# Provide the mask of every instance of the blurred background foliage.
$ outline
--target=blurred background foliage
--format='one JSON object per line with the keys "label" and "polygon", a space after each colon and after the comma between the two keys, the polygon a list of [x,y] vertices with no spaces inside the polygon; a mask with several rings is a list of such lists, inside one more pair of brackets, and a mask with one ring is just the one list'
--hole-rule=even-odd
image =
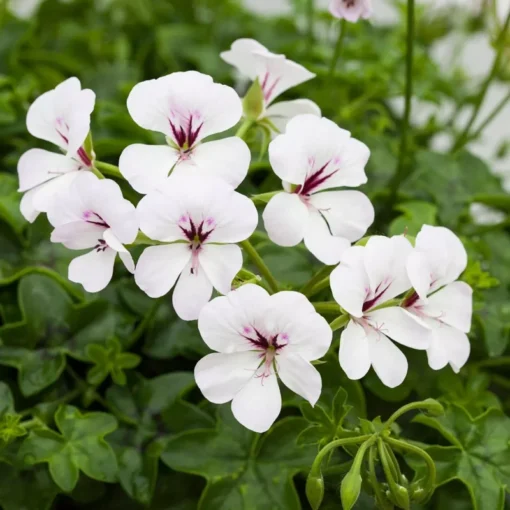
{"label": "blurred background foliage", "polygon": [[[43,216],[30,226],[20,215],[15,164],[25,150],[43,144],[28,135],[25,124],[26,110],[34,98],[73,75],[98,95],[91,125],[95,150],[99,160],[117,164],[120,151],[130,143],[157,141],[158,135],[142,130],[131,119],[124,103],[135,82],[195,68],[244,93],[246,86],[218,56],[238,37],[251,37],[311,69],[318,77],[286,93],[286,99],[308,97],[320,106],[323,113],[371,147],[366,191],[378,210],[371,234],[416,234],[423,223],[446,225],[463,238],[471,259],[463,278],[476,289],[471,361],[457,377],[448,368],[435,373],[428,368],[424,353],[406,351],[411,365],[405,384],[390,391],[372,373],[359,384],[344,379],[334,356],[321,368],[325,387],[321,402],[327,409],[340,385],[347,390],[351,418],[387,416],[404,402],[432,396],[465,407],[471,419],[482,417],[470,425],[482,446],[489,440],[486,409],[509,410],[508,344],[510,324],[510,198],[486,163],[466,150],[464,143],[455,150],[433,151],[431,142],[437,134],[461,138],[455,119],[461,110],[478,102],[481,83],[475,83],[460,69],[441,70],[430,54],[431,45],[460,27],[470,33],[489,32],[495,42],[501,26],[495,25],[490,6],[475,15],[464,9],[433,12],[423,5],[417,11],[414,77],[414,98],[437,106],[424,122],[413,123],[407,172],[394,197],[389,188],[398,163],[405,73],[405,5],[398,4],[402,18],[396,25],[378,26],[362,23],[349,25],[339,66],[331,77],[328,70],[339,25],[318,7],[311,15],[309,0],[293,0],[291,16],[270,17],[249,12],[240,0],[44,0],[31,18],[19,19],[13,13],[23,0],[0,1],[0,319],[0,431],[5,443],[0,452],[0,505],[4,510],[93,509],[216,510],[305,509],[303,476],[314,457],[314,447],[296,447],[296,438],[306,425],[295,397],[288,397],[283,419],[260,441],[233,421],[227,406],[217,410],[203,401],[193,382],[192,369],[197,359],[207,351],[194,324],[177,320],[168,300],[152,302],[118,266],[114,283],[98,296],[85,295],[80,287],[66,281],[67,265],[73,253],[49,242],[50,227]],[[510,457],[498,457],[499,470],[465,444],[462,450],[483,478],[464,473],[460,464],[442,469],[440,483],[457,480],[439,489],[424,508],[498,510],[504,507],[503,485],[510,485]],[[283,249],[270,244],[261,229],[252,239],[279,281],[291,288],[300,288],[320,269],[320,264],[303,248]],[[250,140],[253,158],[250,174],[240,191],[249,194],[275,190],[281,185],[268,164],[262,134],[254,132]],[[409,422],[402,424],[406,437],[433,445],[449,444],[436,428]],[[328,476],[325,509],[339,508],[339,474]],[[52,437],[15,438],[39,421],[57,430]],[[509,38],[497,41],[506,48],[494,79],[509,81]],[[473,216],[473,203],[491,206],[499,214]],[[372,498],[365,493],[355,507],[362,510],[374,508]],[[499,410],[495,419],[507,431],[509,419]],[[138,196],[124,184],[124,195],[136,202]],[[491,494],[490,498],[471,498],[469,494]],[[329,300],[328,290],[314,299]],[[497,436],[502,450],[506,439]]]}

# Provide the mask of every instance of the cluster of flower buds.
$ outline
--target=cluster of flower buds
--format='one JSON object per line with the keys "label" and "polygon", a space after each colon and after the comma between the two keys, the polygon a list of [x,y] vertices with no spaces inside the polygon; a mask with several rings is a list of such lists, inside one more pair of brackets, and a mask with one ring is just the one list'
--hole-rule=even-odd
{"label": "cluster of flower buds", "polygon": [[[222,57],[253,82],[243,102],[235,90],[195,71],[181,72],[137,84],[128,95],[127,107],[133,120],[142,128],[164,134],[167,145],[130,144],[121,154],[118,169],[96,160],[90,133],[90,119],[96,96],[73,77],[38,98],[29,109],[26,123],[30,134],[59,146],[64,155],[33,148],[20,157],[18,166],[22,214],[31,222],[43,211],[54,228],[50,239],[73,250],[89,250],[71,261],[68,278],[93,293],[103,290],[111,280],[117,254],[138,285],[149,297],[160,298],[173,290],[172,305],[181,320],[197,320],[203,340],[215,351],[196,364],[195,379],[206,398],[215,403],[231,402],[235,417],[248,428],[260,432],[267,431],[280,413],[281,397],[277,379],[314,406],[321,393],[321,376],[311,363],[326,354],[332,341],[332,329],[303,294],[287,291],[269,294],[260,286],[250,283],[232,291],[234,281],[243,269],[243,254],[238,244],[258,256],[247,240],[257,228],[258,214],[253,201],[235,190],[247,176],[252,154],[242,137],[254,124],[270,131],[269,160],[276,175],[282,180],[282,191],[273,191],[261,217],[270,240],[283,247],[294,246],[302,242],[319,261],[334,268],[330,280],[332,293],[343,315],[336,321],[346,327],[341,336],[340,365],[351,379],[362,378],[372,366],[384,384],[393,388],[403,381],[407,372],[407,359],[389,338],[408,347],[427,350],[430,366],[437,370],[449,363],[457,372],[468,359],[471,315],[471,288],[456,280],[467,265],[466,253],[459,239],[446,228],[424,226],[414,244],[406,236],[363,238],[374,220],[374,209],[368,197],[353,188],[366,183],[365,167],[371,154],[367,146],[320,114],[318,106],[306,99],[273,103],[284,91],[314,77],[306,68],[270,51],[255,40],[240,39]],[[124,197],[116,181],[104,178],[100,169],[128,182],[142,197],[136,207]],[[244,118],[237,135],[208,141],[208,137],[226,132]],[[135,243],[148,245],[135,264],[129,250]],[[214,290],[224,296],[211,300]]]}

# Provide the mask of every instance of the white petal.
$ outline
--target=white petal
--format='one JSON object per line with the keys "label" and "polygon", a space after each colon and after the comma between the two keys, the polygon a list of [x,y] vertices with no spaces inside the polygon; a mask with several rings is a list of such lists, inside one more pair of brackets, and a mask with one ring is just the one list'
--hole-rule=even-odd
{"label": "white petal", "polygon": [[61,243],[67,248],[75,250],[79,250],[93,247],[99,244],[99,241],[103,239],[104,226],[103,227],[82,221],[76,221],[56,226],[51,235],[51,241],[55,243]]}
{"label": "white petal", "polygon": [[309,114],[319,117],[321,116],[321,111],[318,105],[312,101],[307,99],[295,99],[297,100],[285,101],[280,101],[269,106],[263,114],[263,117],[269,119],[274,126],[282,133],[285,132],[287,124],[290,120],[298,115]]}
{"label": "white petal", "polygon": [[351,380],[358,380],[365,376],[370,368],[371,364],[371,359],[368,340],[366,331],[363,327],[351,320],[341,335],[339,355],[340,366]]}
{"label": "white petal", "polygon": [[327,222],[332,235],[344,238],[352,242],[356,241],[363,237],[374,220],[374,208],[367,196],[360,192],[351,190],[343,190],[318,193],[311,196],[310,203],[319,210]]}
{"label": "white petal", "polygon": [[275,243],[281,246],[295,246],[302,240],[306,229],[309,217],[309,212],[307,207],[301,200],[298,195],[282,192],[273,197],[267,205],[263,213],[263,219],[265,228],[271,240]]}
{"label": "white petal", "polygon": [[55,178],[65,173],[77,170],[81,167],[77,161],[62,154],[55,153],[40,149],[30,149],[22,155],[18,162],[17,168],[20,182],[19,191],[23,192],[33,188],[47,181]]}
{"label": "white petal", "polygon": [[124,251],[126,252],[119,252],[119,256],[127,270],[132,274],[136,273],[135,272],[135,266],[134,261],[131,255],[128,251]]}
{"label": "white petal", "polygon": [[62,197],[69,192],[70,187],[76,178],[83,174],[88,174],[91,172],[85,171],[72,171],[47,181],[40,185],[34,188],[33,203],[34,207],[39,211],[48,213],[48,217],[51,223],[50,213],[55,207],[60,208],[62,204]]}
{"label": "white petal", "polygon": [[138,192],[145,195],[151,191],[160,189],[168,177],[171,170],[177,162],[179,158],[179,151],[168,146],[155,146],[140,144],[134,144],[125,148],[121,154],[119,161],[119,170],[132,187]]}
{"label": "white petal", "polygon": [[40,212],[35,207],[33,203],[33,198],[38,189],[33,189],[26,192],[23,196],[20,202],[20,209],[21,213],[25,219],[31,223],[35,221],[38,216]]}
{"label": "white petal", "polygon": [[278,55],[265,51],[255,51],[253,55],[259,71],[258,76],[263,92],[266,105],[270,104],[277,97],[287,90],[311,79],[316,76],[298,63],[286,59],[284,55]]}
{"label": "white petal", "polygon": [[235,396],[232,402],[232,411],[236,419],[245,427],[255,432],[261,433],[265,432],[270,428],[277,418],[281,409],[281,396],[276,376],[272,373],[269,377],[253,376],[249,381]]}
{"label": "white petal", "polygon": [[304,359],[298,354],[288,354],[284,351],[277,357],[278,375],[284,384],[291,390],[305,399],[313,406],[315,405],[320,396],[322,385],[321,376],[315,367],[308,361]]}
{"label": "white petal", "polygon": [[205,273],[215,289],[222,294],[228,294],[231,290],[232,282],[237,273],[241,270],[243,263],[243,258],[241,250],[237,245],[204,245],[199,254],[199,262]]}
{"label": "white petal", "polygon": [[374,330],[368,337],[372,365],[380,380],[387,386],[391,388],[397,387],[403,382],[406,376],[408,368],[407,359],[400,349],[383,334]]}
{"label": "white petal", "polygon": [[175,283],[179,275],[183,270],[190,259],[191,255],[188,245],[181,243],[147,247],[140,257],[137,263],[135,273],[135,280],[138,286],[152,298],[160,297],[168,293]]}
{"label": "white petal", "polygon": [[444,367],[448,361],[457,374],[467,361],[470,354],[470,343],[466,334],[450,326],[443,324],[440,328],[433,330],[433,336],[432,345],[427,351],[428,358],[430,367],[436,370]]}
{"label": "white petal", "polygon": [[350,242],[345,238],[341,236],[333,236],[328,225],[322,216],[317,211],[313,211],[310,215],[307,223],[307,227],[305,231],[304,238],[305,245],[310,252],[322,262],[327,265],[334,265],[339,263],[343,254],[350,246]]}
{"label": "white petal", "polygon": [[73,77],[61,83],[54,89],[39,96],[30,107],[27,116],[27,129],[33,136],[53,143],[67,151],[68,155],[74,155],[78,149],[84,142],[90,128],[90,115],[93,110],[95,101],[95,94],[89,89],[82,90],[79,80]]}
{"label": "white petal", "polygon": [[320,118],[314,115],[298,115],[288,122],[285,134],[278,136],[269,144],[269,158],[274,172],[284,181],[299,185],[304,183],[307,175],[312,174],[333,161],[338,153],[347,143],[350,138],[350,133],[340,128],[333,122],[325,118]]}
{"label": "white petal", "polygon": [[427,304],[423,305],[422,310],[427,315],[466,333],[470,331],[471,327],[472,311],[472,296],[473,292],[470,286],[463,282],[455,282],[446,286],[432,295],[429,299]]}
{"label": "white petal", "polygon": [[112,279],[114,264],[116,253],[114,250],[108,248],[105,250],[94,250],[84,255],[78,257],[72,260],[69,266],[68,276],[70,281],[82,284],[86,291],[92,293],[98,292],[104,289]]}
{"label": "white petal", "polygon": [[439,227],[424,225],[416,238],[415,250],[424,254],[428,264],[425,270],[429,271],[431,280],[431,291],[439,288],[444,285],[455,281],[465,269],[467,264],[467,253],[460,239],[451,231],[444,227]]}
{"label": "white petal", "polygon": [[[187,142],[193,145],[211,134],[219,133],[234,126],[242,116],[242,103],[236,92],[230,87],[215,83],[210,76],[194,71],[173,73],[158,79],[141,82],[134,87],[128,98],[127,104],[130,115],[143,128],[161,132],[168,136],[178,145],[182,145],[177,134],[182,132]],[[190,122],[193,134],[192,141],[188,137]]]}
{"label": "white petal", "polygon": [[183,320],[197,320],[202,309],[211,298],[213,287],[202,267],[199,267],[192,272],[191,260],[183,270],[175,287],[172,300],[174,308],[178,316]]}
{"label": "white petal", "polygon": [[195,172],[201,175],[212,175],[221,179],[235,188],[245,179],[250,164],[251,154],[249,149],[245,142],[239,137],[230,137],[225,139],[198,144],[191,152],[188,158],[178,163],[172,175],[189,172]]}
{"label": "white petal", "polygon": [[231,401],[234,397],[248,382],[252,378],[260,363],[259,354],[253,351],[246,351],[228,354],[215,353],[207,355],[196,364],[194,372],[195,378],[197,385],[206,399],[216,404],[222,404]]}
{"label": "white petal", "polygon": [[[233,191],[229,185],[220,180],[210,178],[213,183],[221,184],[221,190],[219,186],[215,188],[215,203],[210,205],[210,216],[214,219],[215,227],[207,242],[232,243],[236,243],[247,239],[252,235],[256,228],[258,223],[258,214],[256,208],[251,199],[237,192]],[[210,182],[204,179],[204,183]],[[210,187],[209,195],[212,191]]]}
{"label": "white petal", "polygon": [[263,53],[265,52],[270,53],[264,46],[254,39],[243,38],[234,41],[229,51],[222,52],[220,55],[223,60],[229,64],[235,67],[245,76],[253,80],[257,77],[260,71],[260,64],[254,56],[255,52]]}
{"label": "white petal", "polygon": [[253,345],[242,336],[246,327],[249,333],[255,319],[261,311],[266,310],[269,305],[269,295],[262,287],[252,284],[248,284],[230,292],[227,296],[215,298],[205,306],[200,313],[198,321],[198,327],[203,340],[210,348],[219,352],[228,353],[253,349]]}
{"label": "white petal", "polygon": [[380,297],[371,306],[376,306],[405,292],[411,287],[406,268],[408,258],[412,250],[412,244],[403,236],[394,236],[390,238],[379,236],[372,236],[366,244],[364,254],[365,268],[369,279],[371,292]]}
{"label": "white petal", "polygon": [[418,318],[404,309],[399,307],[389,307],[373,311],[366,315],[370,323],[374,328],[379,330],[393,340],[403,345],[416,349],[427,349],[430,345],[430,336],[431,330]]}
{"label": "white petal", "polygon": [[352,23],[356,22],[360,19],[368,19],[373,13],[371,0],[356,0],[352,5],[346,4],[344,0],[331,0],[329,7],[329,9],[332,15],[340,19],[344,19]]}
{"label": "white petal", "polygon": [[427,296],[430,290],[432,282],[432,271],[425,253],[414,249],[409,255],[406,266],[408,276],[413,288],[421,299],[425,301],[427,300]]}
{"label": "white petal", "polygon": [[370,156],[370,149],[363,143],[351,137],[346,143],[342,150],[333,158],[333,164],[331,168],[337,172],[322,185],[317,188],[317,190],[333,188],[344,186],[352,187],[356,187],[367,182],[367,177],[365,173],[365,167]]}
{"label": "white petal", "polygon": [[118,252],[126,253],[127,251],[126,249],[115,235],[112,229],[108,228],[108,229],[104,230],[102,237],[109,247],[113,249]]}
{"label": "white petal", "polygon": [[368,277],[365,269],[364,260],[364,248],[360,246],[352,246],[343,253],[341,263],[338,267],[334,269],[330,276],[330,284],[334,298],[341,307],[345,309],[348,313],[356,317],[362,317],[363,313],[363,307],[369,285]]}

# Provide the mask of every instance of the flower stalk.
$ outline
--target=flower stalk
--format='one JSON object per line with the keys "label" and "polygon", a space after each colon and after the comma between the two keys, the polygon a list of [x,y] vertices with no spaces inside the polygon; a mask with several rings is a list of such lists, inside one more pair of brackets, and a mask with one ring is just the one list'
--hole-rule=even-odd
{"label": "flower stalk", "polygon": [[338,60],[340,59],[342,52],[345,38],[347,30],[347,23],[345,19],[342,19],[340,25],[340,29],[335,47],[329,70],[329,78],[333,77],[337,66]]}
{"label": "flower stalk", "polygon": [[254,247],[249,241],[250,240],[246,240],[239,243],[240,245],[246,252],[261,274],[266,280],[272,292],[278,292],[279,288],[278,283],[265,263],[262,258]]}

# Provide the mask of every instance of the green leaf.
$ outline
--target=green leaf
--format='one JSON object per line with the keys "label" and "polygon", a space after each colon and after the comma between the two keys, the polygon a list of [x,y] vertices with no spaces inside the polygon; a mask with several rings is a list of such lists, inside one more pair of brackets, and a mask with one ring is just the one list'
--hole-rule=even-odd
{"label": "green leaf", "polygon": [[10,174],[0,173],[0,218],[7,222],[18,235],[19,235],[27,223],[20,212],[20,205],[21,194],[17,191],[18,185],[18,181],[16,177]]}
{"label": "green leaf", "polygon": [[72,406],[60,406],[55,415],[55,422],[60,433],[47,429],[41,429],[33,430],[25,441],[20,451],[20,456],[29,464],[48,463],[51,476],[55,482],[63,491],[68,492],[73,490],[78,480],[80,470],[93,479],[106,482],[112,482],[116,481],[118,469],[115,454],[103,437],[117,429],[117,422],[114,417],[106,413],[95,412],[83,414],[76,408]]}
{"label": "green leaf", "polygon": [[391,222],[389,229],[389,236],[404,234],[416,236],[424,224],[431,225],[436,225],[437,207],[434,205],[427,202],[415,201],[400,203],[394,208],[403,213],[403,214]]}
{"label": "green leaf", "polygon": [[203,476],[208,482],[199,503],[199,510],[211,510],[252,509],[255,503],[259,508],[286,508],[297,510],[301,507],[292,479],[295,474],[306,469],[314,458],[315,447],[297,447],[296,439],[306,424],[302,418],[286,418],[275,424],[267,434],[261,437],[246,429],[235,420],[229,406],[221,406],[218,413],[219,422],[216,430],[186,432],[169,440],[161,459],[170,467],[175,470]]}
{"label": "green leaf", "polygon": [[[474,419],[461,406],[451,405],[444,416],[436,418],[424,415],[417,416],[414,421],[435,429],[453,446],[430,446],[426,448],[427,453],[432,457],[436,465],[437,473],[436,484],[440,486],[454,480],[459,480],[466,486],[470,494],[474,510],[503,510],[505,487],[510,485],[510,451],[508,447],[510,440],[510,419],[499,410],[491,409]],[[414,459],[407,458],[408,463],[419,473],[423,472],[424,466]]]}

